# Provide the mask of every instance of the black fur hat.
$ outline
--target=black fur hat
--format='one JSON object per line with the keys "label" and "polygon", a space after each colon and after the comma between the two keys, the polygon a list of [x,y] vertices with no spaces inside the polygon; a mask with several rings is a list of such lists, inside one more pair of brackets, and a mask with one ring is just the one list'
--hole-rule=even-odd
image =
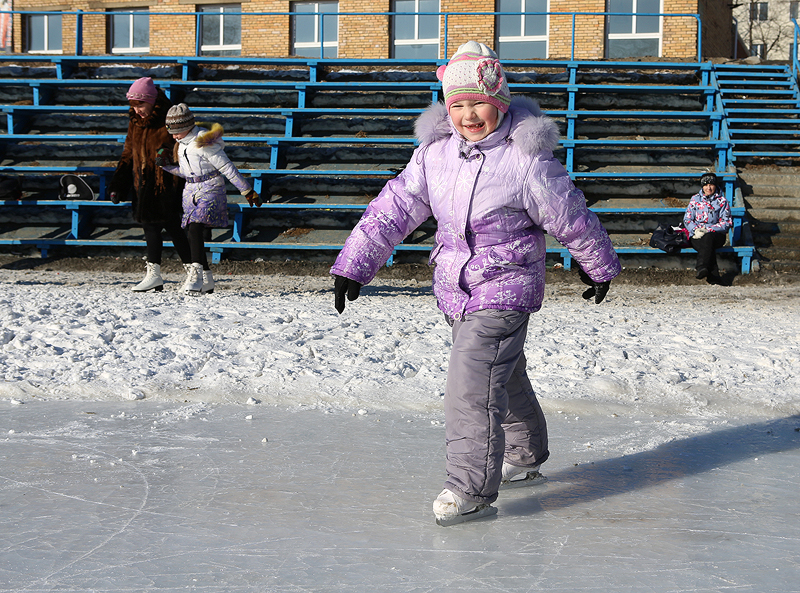
{"label": "black fur hat", "polygon": [[718,180],[715,174],[711,172],[706,172],[708,173],[703,174],[700,179],[700,183],[701,187],[712,183],[715,187],[719,188]]}

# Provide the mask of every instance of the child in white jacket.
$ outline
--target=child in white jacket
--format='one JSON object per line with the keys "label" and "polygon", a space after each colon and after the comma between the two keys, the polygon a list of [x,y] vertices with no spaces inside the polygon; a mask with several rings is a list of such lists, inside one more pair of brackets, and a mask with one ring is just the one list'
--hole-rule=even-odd
{"label": "child in white jacket", "polygon": [[156,163],[166,171],[185,179],[186,183],[183,192],[183,209],[182,226],[187,232],[191,250],[192,264],[186,264],[188,275],[183,288],[185,294],[194,296],[213,292],[214,282],[206,256],[204,243],[206,228],[225,228],[228,224],[226,178],[240,191],[250,205],[261,206],[261,199],[237,169],[224,152],[223,129],[219,124],[213,124],[210,130],[196,125],[194,116],[186,104],[182,103],[169,109],[166,118],[166,128],[176,141],[171,162],[167,155],[160,153]]}

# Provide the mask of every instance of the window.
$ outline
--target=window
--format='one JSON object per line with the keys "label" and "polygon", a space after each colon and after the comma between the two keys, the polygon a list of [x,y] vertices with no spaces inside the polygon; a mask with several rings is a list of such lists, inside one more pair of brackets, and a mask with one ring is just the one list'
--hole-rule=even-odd
{"label": "window", "polygon": [[438,14],[418,14],[422,13],[439,13],[439,0],[393,0],[391,12],[402,13],[392,17],[393,57],[405,59],[435,59],[439,57],[439,26],[440,19]]}
{"label": "window", "polygon": [[791,1],[790,4],[790,18],[797,19],[798,17],[798,7],[800,6],[800,2],[796,1]]}
{"label": "window", "polygon": [[548,16],[544,14],[525,14],[529,13],[546,13],[548,9],[548,0],[497,0],[497,12],[519,14],[497,15],[497,29],[498,35],[496,49],[500,59],[545,59],[547,55]]}
{"label": "window", "polygon": [[33,14],[28,16],[27,21],[27,51],[33,53],[62,53],[62,19],[60,14]]}
{"label": "window", "polygon": [[109,10],[108,22],[109,26],[109,32],[108,36],[111,53],[149,53],[149,11]]}
{"label": "window", "polygon": [[759,2],[755,3],[750,3],[750,21],[764,21],[768,20],[768,2]]}
{"label": "window", "polygon": [[323,1],[321,2],[297,2],[292,5],[291,12],[298,13],[309,13],[308,16],[299,14],[292,17],[292,53],[297,56],[335,58],[338,54],[338,2],[332,1]]}
{"label": "window", "polygon": [[201,21],[201,54],[219,56],[241,56],[241,4],[227,4],[225,5],[211,5],[199,7],[198,12],[202,12]]}
{"label": "window", "polygon": [[766,44],[754,44],[751,46],[750,53],[751,56],[756,56],[764,60],[766,56]]}
{"label": "window", "polygon": [[661,7],[660,0],[608,0],[608,12],[613,14],[608,16],[607,29],[607,57],[614,59],[631,57],[660,56],[661,28]]}

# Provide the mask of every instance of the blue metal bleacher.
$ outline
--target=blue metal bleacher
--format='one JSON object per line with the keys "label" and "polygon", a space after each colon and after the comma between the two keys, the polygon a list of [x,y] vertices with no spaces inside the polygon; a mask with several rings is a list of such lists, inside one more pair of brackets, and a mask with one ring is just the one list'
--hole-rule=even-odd
{"label": "blue metal bleacher", "polygon": [[[198,117],[246,119],[259,123],[274,119],[273,131],[252,133],[226,126],[225,140],[240,171],[252,177],[257,191],[272,187],[276,199],[257,210],[230,195],[231,228],[219,231],[208,244],[216,262],[227,252],[269,250],[339,250],[348,228],[319,232],[304,220],[336,213],[357,217],[371,197],[348,187],[342,194],[324,193],[331,186],[354,184],[378,188],[401,167],[414,147],[413,120],[429,102],[439,99],[440,84],[428,75],[412,81],[365,80],[364,68],[386,66],[388,61],[228,58],[81,56],[35,56],[0,56],[0,63],[49,63],[53,77],[0,77],[0,92],[16,93],[22,100],[2,102],[6,129],[0,136],[0,174],[18,174],[28,187],[23,201],[1,202],[2,210],[46,211],[56,218],[59,210],[70,216],[59,226],[38,233],[31,220],[26,231],[17,224],[10,233],[0,233],[0,245],[34,245],[44,254],[58,246],[138,247],[145,243],[130,232],[112,231],[129,206],[103,200],[125,133],[127,112],[123,93],[137,76],[101,79],[80,77],[81,67],[103,64],[175,67],[174,77],[156,79],[174,101],[187,100]],[[724,93],[716,75],[718,67],[710,63],[675,63],[543,61],[505,61],[512,93],[533,95],[562,127],[563,142],[558,156],[590,200],[590,207],[605,219],[619,253],[650,255],[659,253],[642,241],[658,220],[679,221],[685,208],[664,202],[688,196],[701,172],[715,169],[733,206],[735,222],[726,251],[739,257],[743,274],[749,272],[754,249],[743,242],[744,205],[735,190],[734,147],[746,143],[730,136],[731,126],[741,123],[723,108]],[[99,195],[96,201],[58,201],[44,188],[66,172],[87,175]],[[45,116],[113,119],[110,130],[48,131],[36,121]],[[202,68],[213,64],[274,66],[277,70],[255,75],[257,79],[204,80]],[[607,71],[677,72],[678,82],[606,83],[596,69]],[[395,122],[378,133],[311,129],[314,123],[384,120]],[[36,146],[89,147],[100,155],[95,158],[34,159]],[[72,98],[77,90],[85,97],[98,92],[109,104],[71,104],[59,100],[59,93],[68,92]],[[663,184],[657,192],[636,197],[614,194],[628,184]],[[430,232],[397,247],[397,252],[430,250]],[[330,162],[309,163],[292,154],[320,150],[334,151]],[[339,99],[348,92],[370,100],[382,94],[393,97],[378,107],[368,100],[355,106]],[[636,133],[639,127],[673,120],[672,132]],[[228,94],[257,94],[238,105],[217,103],[216,99]],[[569,269],[572,260],[565,249],[554,243],[547,249]],[[269,231],[253,231],[264,219],[287,216],[282,233],[279,220]],[[623,133],[586,132],[605,123],[618,121]],[[550,79],[537,80],[526,73],[545,67],[559,73]],[[616,220],[638,219],[636,232],[614,228]],[[390,64],[394,67],[429,65],[431,74],[440,61],[414,61]],[[351,66],[360,66],[362,74],[339,73],[336,77],[322,73]],[[623,98],[631,107],[604,106],[609,97]],[[318,194],[293,189],[310,183],[320,186]],[[290,69],[304,80],[276,80]],[[694,122],[700,131],[688,134],[686,122]],[[302,228],[295,237],[285,231]]]}

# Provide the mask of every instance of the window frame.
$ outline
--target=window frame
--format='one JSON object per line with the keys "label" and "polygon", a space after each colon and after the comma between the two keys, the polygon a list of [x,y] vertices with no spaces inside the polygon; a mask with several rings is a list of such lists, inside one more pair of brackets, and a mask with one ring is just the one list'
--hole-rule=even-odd
{"label": "window frame", "polygon": [[[25,21],[26,41],[26,53],[31,54],[63,54],[63,22],[61,14],[36,14],[34,15],[28,15]],[[31,31],[33,30],[32,21],[33,17],[44,17],[44,27],[43,36],[45,45],[44,49],[31,49]],[[51,17],[57,17],[58,25],[59,37],[61,41],[61,46],[57,49],[51,49],[49,46],[51,28],[53,28],[50,23]]]}
{"label": "window frame", "polygon": [[[414,12],[403,12],[396,10],[396,0],[392,0],[390,6],[392,12],[397,14],[391,16],[390,37],[392,57],[396,57],[397,47],[418,45],[429,46],[433,49],[435,48],[435,57],[438,59],[441,49],[442,15],[430,15],[426,14],[421,16],[419,4],[421,0],[413,0],[414,4]],[[396,33],[397,16],[414,16],[414,37],[409,39],[398,39]],[[439,33],[436,38],[419,38],[420,18],[437,18],[437,32]],[[441,12],[441,0],[437,0],[438,7],[436,12]]]}
{"label": "window frame", "polygon": [[[294,55],[305,57],[317,57],[321,56],[334,58],[338,57],[339,39],[339,0],[298,0],[290,4],[291,20],[291,50]],[[301,16],[314,16],[314,42],[296,42],[297,18]],[[335,41],[328,41],[320,38],[322,28],[326,34],[328,30],[327,26],[320,27],[320,21],[329,22],[327,18],[333,18],[335,14],[336,36]],[[314,5],[314,12],[298,12],[295,8],[299,5]],[[308,56],[298,53],[296,49],[307,50],[315,50],[315,56]],[[320,12],[320,5],[327,5],[335,7],[335,11],[325,12]],[[332,50],[333,55],[324,55],[327,49]]]}
{"label": "window frame", "polygon": [[762,59],[766,59],[766,43],[757,43],[751,45],[750,50],[750,57],[758,57]]}
{"label": "window frame", "polygon": [[[108,25],[107,30],[109,53],[114,54],[128,54],[149,53],[150,25],[150,13],[149,9],[136,9],[130,8],[120,9],[108,8],[107,13]],[[124,16],[128,16],[128,26],[130,42],[130,46],[123,48],[114,47],[114,17]],[[137,47],[133,45],[135,25],[135,16],[142,16],[143,14],[147,15],[147,34],[148,42],[147,46],[141,47]]]}
{"label": "window frame", "polygon": [[[610,33],[609,28],[611,15],[606,17],[606,31],[605,36],[606,48],[605,55],[609,58],[609,41],[614,40],[638,39],[645,40],[657,40],[657,56],[652,57],[661,57],[663,52],[664,18],[661,13],[664,13],[664,0],[659,0],[658,21],[658,32],[637,33],[637,20],[640,16],[650,18],[654,17],[653,13],[641,13],[637,11],[639,0],[631,0],[633,8],[631,12],[631,33]],[[629,56],[632,57],[646,57],[644,56]],[[615,12],[608,9],[607,12]]]}
{"label": "window frame", "polygon": [[[242,4],[232,3],[225,4],[211,4],[198,6],[196,11],[200,13],[200,31],[197,32],[200,42],[200,55],[216,55],[221,56],[228,52],[238,52],[241,56],[242,46]],[[218,45],[207,45],[202,42],[205,34],[204,16],[215,16],[219,18]],[[235,18],[239,19],[238,27],[239,29],[239,44],[224,44],[224,35],[226,7],[230,13],[229,18]],[[216,12],[212,9],[220,9]]]}
{"label": "window frame", "polygon": [[[505,35],[500,35],[500,15],[497,15],[495,21],[495,28],[497,32],[496,41],[496,45],[499,57],[503,58],[499,50],[501,43],[506,44],[520,43],[541,42],[545,42],[545,60],[549,53],[550,14],[544,15],[545,23],[545,35],[525,35],[526,16],[525,12],[538,12],[536,11],[529,11],[527,4],[530,0],[519,0],[520,4],[519,27],[520,34],[515,36]],[[550,9],[550,0],[545,0],[546,3],[545,12],[549,13]],[[497,12],[501,12],[498,5],[500,0],[497,0],[495,7]],[[541,18],[542,15],[537,15],[530,18]],[[508,17],[512,15],[504,15]]]}
{"label": "window frame", "polygon": [[769,20],[769,2],[752,2],[750,5],[750,9],[749,18],[750,22],[764,22]]}

